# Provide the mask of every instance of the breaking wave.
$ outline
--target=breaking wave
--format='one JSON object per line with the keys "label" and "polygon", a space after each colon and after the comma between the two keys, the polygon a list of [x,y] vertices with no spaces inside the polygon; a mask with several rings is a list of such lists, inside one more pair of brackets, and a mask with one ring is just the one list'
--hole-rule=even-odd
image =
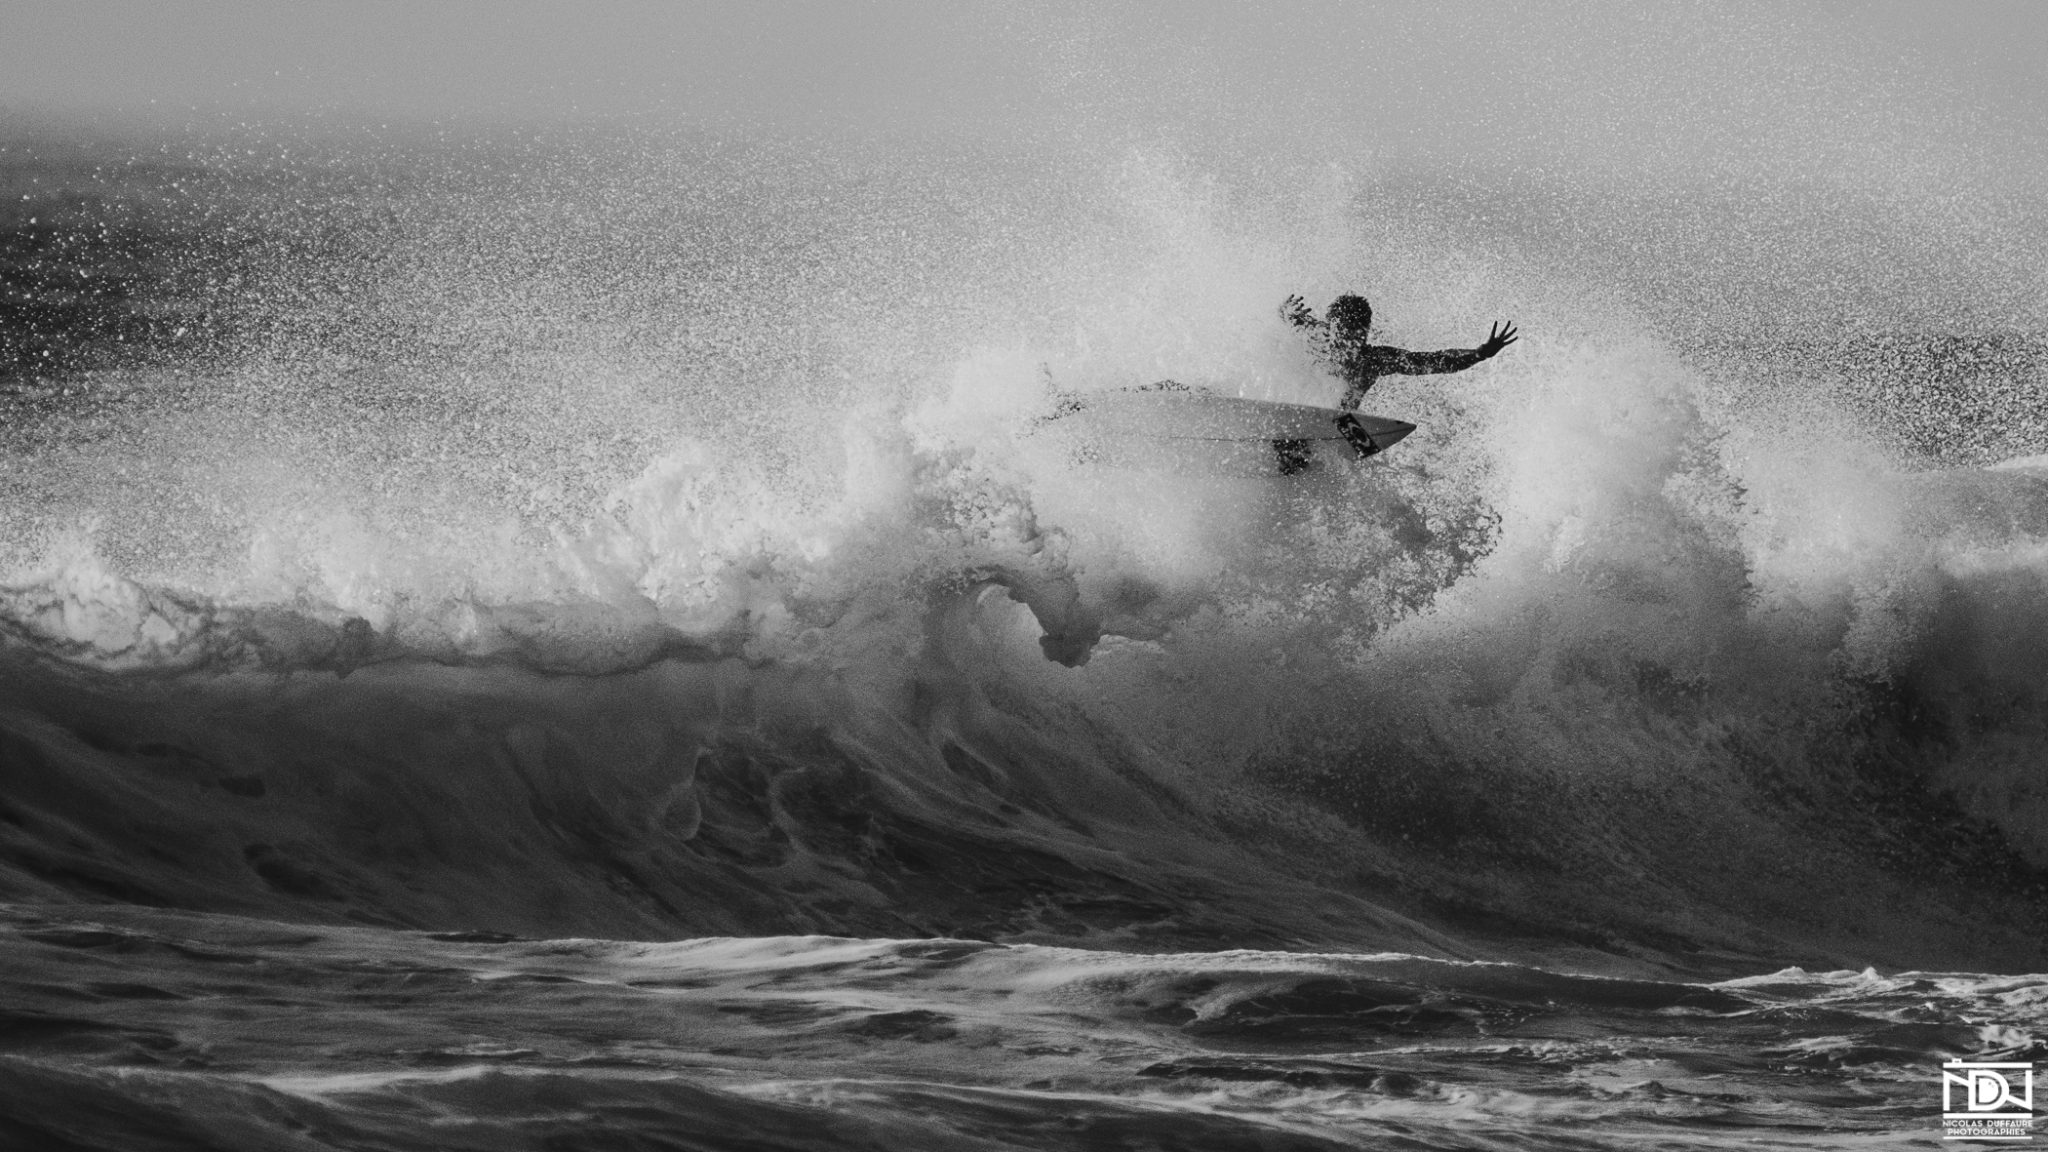
{"label": "breaking wave", "polygon": [[[1886,438],[1883,415],[1820,392],[1768,355],[1678,346],[1648,319],[1543,271],[1541,257],[1468,252],[1335,176],[1292,174],[1294,191],[1232,187],[1147,155],[1047,175],[986,157],[944,169],[713,147],[614,145],[462,159],[383,154],[225,174],[257,247],[216,342],[81,373],[17,406],[6,467],[5,736],[18,781],[0,815],[0,892],[537,934],[933,934],[1139,947],[1340,946],[1602,966],[1730,967],[1797,960],[2038,967],[2048,846],[2048,472],[2038,460],[1937,466]],[[1367,284],[1403,343],[1456,343],[1511,306],[1530,338],[1466,377],[1384,384],[1368,405],[1422,429],[1373,464],[1263,481],[1079,464],[1037,425],[1053,395],[1174,378],[1263,399],[1328,400],[1271,312],[1280,297]]]}

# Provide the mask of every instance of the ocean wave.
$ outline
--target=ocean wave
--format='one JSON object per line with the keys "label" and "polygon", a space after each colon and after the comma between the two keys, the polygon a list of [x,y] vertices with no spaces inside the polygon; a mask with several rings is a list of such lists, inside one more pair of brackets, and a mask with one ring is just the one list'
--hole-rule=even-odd
{"label": "ocean wave", "polygon": [[[9,739],[24,783],[3,829],[7,890],[430,926],[468,909],[500,931],[946,933],[1087,943],[1375,947],[1681,970],[1775,962],[2038,964],[2048,822],[2039,775],[2048,612],[2048,485],[2032,467],[1934,469],[1870,434],[1866,417],[1745,360],[1678,348],[1635,313],[1512,261],[1455,284],[1433,273],[1471,258],[1436,232],[1316,182],[1242,204],[1152,156],[1117,165],[1106,185],[1004,187],[1031,211],[1005,234],[915,167],[858,172],[688,150],[618,165],[544,164],[491,188],[442,172],[391,198],[223,197],[285,234],[354,236],[345,248],[283,247],[239,301],[263,319],[203,358],[128,366],[87,416],[57,405],[7,433],[0,617]],[[1371,405],[1420,429],[1374,461],[1267,479],[1119,465],[1042,433],[1057,396],[1177,379],[1258,398],[1328,402],[1330,389],[1270,313],[1287,291],[1354,284],[1367,266],[1414,290],[1401,339],[1462,330],[1502,293],[1532,302],[1525,342],[1465,378],[1383,383]],[[838,189],[844,202],[791,201],[791,171]],[[788,258],[768,277],[748,254],[767,244]]]}
{"label": "ocean wave", "polygon": [[1761,1128],[1825,1129],[1833,1140],[1886,1141],[1933,1129],[1943,1060],[2028,1061],[2044,1053],[2041,978],[1792,968],[1716,983],[1606,978],[1400,954],[1324,955],[1247,950],[1149,954],[979,942],[786,936],[643,943],[295,924],[128,909],[0,909],[12,1025],[0,1067],[0,1116],[17,1131],[117,1144],[168,1129],[225,1141],[314,1130],[395,1148],[445,1147],[447,1123],[422,1134],[420,1108],[494,1145],[576,1138],[597,1126],[619,1138],[936,1148],[975,1144],[1083,1149],[1147,1140],[1190,1149],[1333,1149],[1422,1138],[1540,1145],[1567,1124],[1582,1147],[1635,1147],[1648,1140],[1709,1145]]}

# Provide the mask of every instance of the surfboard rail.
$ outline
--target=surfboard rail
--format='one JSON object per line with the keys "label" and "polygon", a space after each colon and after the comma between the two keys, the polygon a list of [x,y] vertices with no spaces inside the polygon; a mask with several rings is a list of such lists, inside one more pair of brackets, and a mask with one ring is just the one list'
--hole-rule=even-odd
{"label": "surfboard rail", "polygon": [[1348,440],[1339,422],[1349,414],[1384,448],[1416,429],[1412,423],[1361,412],[1348,413],[1338,408],[1222,396],[1201,390],[1169,391],[1131,389],[1091,394],[1063,394],[1055,411],[1038,422],[1042,426],[1060,422],[1087,424],[1115,434],[1157,439],[1232,440]]}

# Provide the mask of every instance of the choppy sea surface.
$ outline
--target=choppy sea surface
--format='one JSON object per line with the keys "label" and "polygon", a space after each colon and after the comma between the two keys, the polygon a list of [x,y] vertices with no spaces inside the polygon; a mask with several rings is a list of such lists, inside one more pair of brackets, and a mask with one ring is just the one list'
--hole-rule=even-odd
{"label": "choppy sea surface", "polygon": [[[1515,250],[1474,251],[1373,186],[1300,171],[1232,181],[1141,150],[1083,160],[631,134],[404,135],[363,130],[120,140],[19,132],[0,153],[0,1143],[44,1149],[1885,1148],[1940,1144],[1944,1062],[2037,1062],[2048,1044],[2048,448],[2041,343],[2022,333],[1903,330],[1848,338],[1678,331]],[[1467,346],[1512,310],[1524,342],[1466,375],[1382,384],[1366,406],[1420,428],[1382,458],[1279,478],[1120,465],[1046,433],[1054,398],[1171,379],[1251,398],[1328,403],[1332,393],[1274,313],[1281,297],[1373,293],[1389,343]]]}

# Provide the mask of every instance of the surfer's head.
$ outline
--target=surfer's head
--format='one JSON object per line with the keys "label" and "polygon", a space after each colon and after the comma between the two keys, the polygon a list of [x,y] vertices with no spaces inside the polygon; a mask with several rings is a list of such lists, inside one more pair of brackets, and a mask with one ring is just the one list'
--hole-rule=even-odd
{"label": "surfer's head", "polygon": [[1372,308],[1365,298],[1354,295],[1341,295],[1330,304],[1326,313],[1328,323],[1335,336],[1363,341],[1369,332],[1372,320]]}

